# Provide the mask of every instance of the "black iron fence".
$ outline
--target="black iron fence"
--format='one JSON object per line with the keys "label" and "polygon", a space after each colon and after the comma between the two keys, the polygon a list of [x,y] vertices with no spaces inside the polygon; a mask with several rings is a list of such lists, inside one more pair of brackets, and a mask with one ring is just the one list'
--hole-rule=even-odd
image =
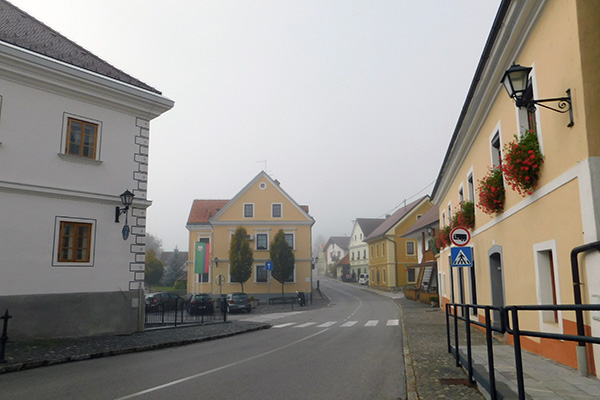
{"label": "black iron fence", "polygon": [[[446,305],[446,318],[448,351],[455,357],[457,367],[465,366],[470,383],[479,382],[490,395],[492,400],[503,398],[496,390],[493,344],[493,333],[507,333],[513,335],[514,343],[515,367],[519,400],[526,400],[524,383],[521,341],[522,336],[544,338],[565,341],[573,341],[578,343],[578,360],[580,368],[584,368],[587,375],[587,357],[585,349],[585,343],[600,344],[600,338],[580,334],[574,335],[525,330],[521,329],[519,325],[519,311],[548,311],[552,312],[561,311],[575,311],[578,318],[582,315],[583,311],[600,311],[600,305],[529,305],[498,307],[467,304],[450,303]],[[471,324],[485,329],[488,367],[488,376],[486,377],[474,369],[472,357]],[[462,323],[464,325],[466,357],[460,353],[459,344],[459,327]],[[484,323],[469,318],[469,310],[484,310]],[[492,322],[492,312],[496,312],[496,316],[501,320]]]}
{"label": "black iron fence", "polygon": [[177,300],[172,303],[166,304],[160,304],[155,307],[146,307],[145,312],[145,328],[152,328],[166,326],[175,326],[195,324],[201,324],[211,322],[226,322],[228,311],[226,303],[218,298],[216,301],[204,304],[200,306],[192,306],[189,301],[181,300]]}

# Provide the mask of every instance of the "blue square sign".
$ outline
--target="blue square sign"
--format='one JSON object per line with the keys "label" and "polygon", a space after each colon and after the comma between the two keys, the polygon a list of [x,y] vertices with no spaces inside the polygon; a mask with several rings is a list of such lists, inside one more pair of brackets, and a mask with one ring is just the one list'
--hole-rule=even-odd
{"label": "blue square sign", "polygon": [[273,263],[271,261],[267,261],[266,263],[265,261],[265,270],[270,271],[274,270],[273,269]]}
{"label": "blue square sign", "polygon": [[451,247],[451,267],[471,267],[473,264],[472,247]]}

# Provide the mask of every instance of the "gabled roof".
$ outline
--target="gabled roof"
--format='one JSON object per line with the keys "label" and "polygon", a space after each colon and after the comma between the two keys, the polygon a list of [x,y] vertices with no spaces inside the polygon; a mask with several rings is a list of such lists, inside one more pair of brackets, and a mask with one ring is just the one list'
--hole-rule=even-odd
{"label": "gabled roof", "polygon": [[357,217],[356,222],[360,227],[363,233],[364,237],[366,237],[370,235],[374,230],[384,222],[385,222],[385,219],[379,218],[376,219],[372,218],[358,218]]}
{"label": "gabled roof", "polygon": [[349,243],[350,241],[350,237],[346,236],[331,236],[325,245],[326,249],[330,244],[334,244],[341,248],[345,250],[348,250]]}
{"label": "gabled roof", "polygon": [[7,43],[86,70],[120,81],[160,95],[162,93],[156,89],[118,69],[88,51],[5,0],[0,0],[0,41]]}
{"label": "gabled roof", "polygon": [[403,236],[405,236],[429,226],[430,225],[439,225],[439,206],[433,206],[407,230]]}
{"label": "gabled roof", "polygon": [[213,216],[212,215],[211,220],[218,219],[220,215],[226,211],[231,205],[235,203],[240,196],[241,196],[261,178],[267,179],[285,198],[303,214],[306,219],[314,223],[314,219],[308,214],[308,206],[301,206],[292,199],[281,187],[279,181],[273,180],[266,172],[262,171],[254,177],[252,180],[229,201]]}
{"label": "gabled roof", "polygon": [[346,254],[341,260],[336,263],[336,265],[341,266],[343,266],[350,265],[349,254]]}
{"label": "gabled roof", "polygon": [[389,217],[368,236],[365,240],[366,241],[372,240],[379,237],[383,236],[415,208],[425,200],[430,198],[426,195],[412,202],[407,205],[402,207]]}
{"label": "gabled roof", "polygon": [[228,200],[194,200],[189,215],[187,225],[197,225],[208,224],[210,219],[230,201]]}

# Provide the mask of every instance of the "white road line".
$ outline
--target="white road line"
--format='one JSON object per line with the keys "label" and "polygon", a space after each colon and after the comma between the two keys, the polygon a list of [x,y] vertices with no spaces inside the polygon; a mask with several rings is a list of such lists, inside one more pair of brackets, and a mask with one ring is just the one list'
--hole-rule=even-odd
{"label": "white road line", "polygon": [[316,322],[306,322],[308,323],[304,323],[299,325],[294,326],[294,328],[302,328],[310,326],[316,324]]}
{"label": "white road line", "polygon": [[349,321],[341,325],[341,327],[351,327],[357,323],[359,322],[357,321]]}
{"label": "white road line", "polygon": [[377,326],[379,322],[378,320],[370,320],[363,326],[368,326],[370,327]]}
{"label": "white road line", "polygon": [[193,375],[157,386],[125,396],[119,398],[114,400],[124,400],[142,396],[149,393],[155,392],[159,390],[185,382],[207,375],[235,366],[251,361],[255,360],[290,347],[310,339],[329,330],[325,329],[321,331],[280,347],[274,349],[251,357],[234,362],[200,373]]}
{"label": "white road line", "polygon": [[399,324],[399,319],[392,319],[387,321],[386,326],[398,326]]}
{"label": "white road line", "polygon": [[271,328],[282,328],[294,325],[297,323],[282,323],[284,324],[275,325]]}
{"label": "white road line", "polygon": [[326,328],[334,325],[338,322],[336,321],[330,321],[325,323],[324,323],[320,325],[318,325],[318,328]]}

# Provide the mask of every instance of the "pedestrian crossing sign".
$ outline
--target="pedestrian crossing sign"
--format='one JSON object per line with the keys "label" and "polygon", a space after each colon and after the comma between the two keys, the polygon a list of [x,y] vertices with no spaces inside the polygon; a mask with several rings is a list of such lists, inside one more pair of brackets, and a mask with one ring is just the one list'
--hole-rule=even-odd
{"label": "pedestrian crossing sign", "polygon": [[452,247],[451,250],[451,267],[470,267],[473,265],[472,256],[472,247]]}

